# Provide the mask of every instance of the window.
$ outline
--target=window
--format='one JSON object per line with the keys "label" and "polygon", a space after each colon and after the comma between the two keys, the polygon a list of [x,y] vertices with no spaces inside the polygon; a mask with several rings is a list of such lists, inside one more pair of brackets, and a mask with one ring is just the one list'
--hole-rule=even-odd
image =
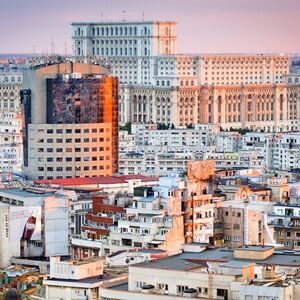
{"label": "window", "polygon": [[177,286],[177,293],[182,293],[183,291],[188,289],[188,286],[178,285]]}

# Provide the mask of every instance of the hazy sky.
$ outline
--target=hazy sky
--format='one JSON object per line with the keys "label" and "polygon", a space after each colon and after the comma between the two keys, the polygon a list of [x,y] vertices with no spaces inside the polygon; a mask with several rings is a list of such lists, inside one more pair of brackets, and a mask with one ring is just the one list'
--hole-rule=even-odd
{"label": "hazy sky", "polygon": [[123,18],[122,11],[126,9],[126,20],[142,20],[142,11],[145,15],[145,20],[173,20],[177,22],[178,52],[185,53],[218,53],[241,52],[300,52],[300,0],[148,0],[12,0],[0,0],[0,53],[32,53],[34,46],[37,53],[50,52],[52,35],[55,45],[56,52],[64,53],[66,42],[69,53],[71,49],[71,28],[70,23],[74,21],[100,21],[103,13],[103,20],[119,20]]}

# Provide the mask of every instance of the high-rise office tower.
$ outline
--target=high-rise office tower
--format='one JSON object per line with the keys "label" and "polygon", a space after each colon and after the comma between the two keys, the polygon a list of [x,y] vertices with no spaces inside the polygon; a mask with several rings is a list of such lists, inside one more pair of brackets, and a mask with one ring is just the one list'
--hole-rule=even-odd
{"label": "high-rise office tower", "polygon": [[117,79],[108,75],[105,69],[97,65],[73,63],[62,63],[45,66],[36,66],[24,72],[24,85],[21,94],[24,116],[24,127],[23,131],[24,141],[24,172],[27,177],[33,179],[43,179],[102,176],[111,175],[118,171],[118,84]]}

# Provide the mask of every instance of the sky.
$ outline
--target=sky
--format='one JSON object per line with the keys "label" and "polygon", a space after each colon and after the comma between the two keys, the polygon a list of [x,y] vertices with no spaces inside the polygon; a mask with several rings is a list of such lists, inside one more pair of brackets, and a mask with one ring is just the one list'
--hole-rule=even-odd
{"label": "sky", "polygon": [[144,15],[144,20],[165,20],[177,22],[178,53],[281,53],[287,53],[300,52],[300,0],[147,0],[0,0],[0,53],[51,53],[51,38],[55,45],[55,52],[64,54],[66,45],[67,52],[71,54],[71,22],[76,21],[118,21],[123,19],[123,10],[125,10],[125,18],[129,21],[141,21]]}

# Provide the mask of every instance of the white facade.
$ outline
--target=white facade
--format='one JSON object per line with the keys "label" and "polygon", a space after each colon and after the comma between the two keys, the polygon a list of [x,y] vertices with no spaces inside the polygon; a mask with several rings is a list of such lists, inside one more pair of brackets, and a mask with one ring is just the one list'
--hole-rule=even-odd
{"label": "white facade", "polygon": [[23,79],[22,71],[13,65],[7,65],[5,66],[0,66],[0,174],[5,175],[9,173],[21,173],[22,171],[23,160],[22,153],[22,135],[21,131],[22,129],[20,105],[20,91]]}
{"label": "white facade", "polygon": [[99,287],[105,279],[102,279],[103,273],[103,263],[100,259],[78,260],[60,261],[60,257],[53,257],[50,261],[50,277],[46,279],[42,282],[46,288],[46,300],[68,299],[81,300],[86,300],[90,299],[95,300],[99,299]]}
{"label": "white facade", "polygon": [[46,193],[30,190],[2,189],[0,192],[0,202],[3,215],[4,221],[0,223],[0,229],[3,243],[1,243],[0,258],[1,266],[5,266],[9,265],[9,261],[12,256],[19,257],[22,255],[21,246],[21,241],[14,238],[14,232],[20,229],[18,228],[13,228],[10,220],[11,210],[17,206],[22,207],[35,207],[44,211],[41,217],[41,240],[33,241],[28,241],[26,251],[23,255],[34,256],[42,256],[46,257],[58,255],[69,255],[69,200],[67,197],[51,193]]}
{"label": "white facade", "polygon": [[[72,23],[73,54],[78,57],[90,57],[103,61],[112,68],[112,73],[119,78],[120,86],[120,122],[158,123],[171,124],[178,126],[208,122],[212,124],[218,124],[224,127],[250,128],[279,131],[281,129],[297,128],[300,117],[293,105],[291,114],[287,105],[287,112],[276,104],[278,96],[287,94],[283,84],[286,80],[282,78],[289,73],[289,57],[285,55],[270,55],[266,54],[248,55],[188,55],[176,53],[176,24],[172,22],[101,22],[97,23]],[[265,94],[262,101],[269,111],[264,111],[262,116],[254,106],[247,109],[251,112],[247,117],[241,108],[233,113],[227,110],[227,103],[236,102],[236,106],[247,106],[248,93],[252,94],[254,89],[256,95],[261,92]],[[218,101],[218,97],[223,98],[222,109],[223,117],[219,118],[216,108],[211,109]],[[296,92],[296,97],[288,100],[299,106],[299,96]],[[274,107],[270,109],[270,100],[272,96]],[[213,90],[208,96],[206,87]],[[239,97],[239,101],[232,101],[234,96]],[[275,108],[275,116],[271,115]],[[238,90],[238,96],[233,90]],[[232,97],[227,99],[227,93]],[[227,87],[233,87],[232,91]],[[272,91],[273,95],[268,94]]]}

